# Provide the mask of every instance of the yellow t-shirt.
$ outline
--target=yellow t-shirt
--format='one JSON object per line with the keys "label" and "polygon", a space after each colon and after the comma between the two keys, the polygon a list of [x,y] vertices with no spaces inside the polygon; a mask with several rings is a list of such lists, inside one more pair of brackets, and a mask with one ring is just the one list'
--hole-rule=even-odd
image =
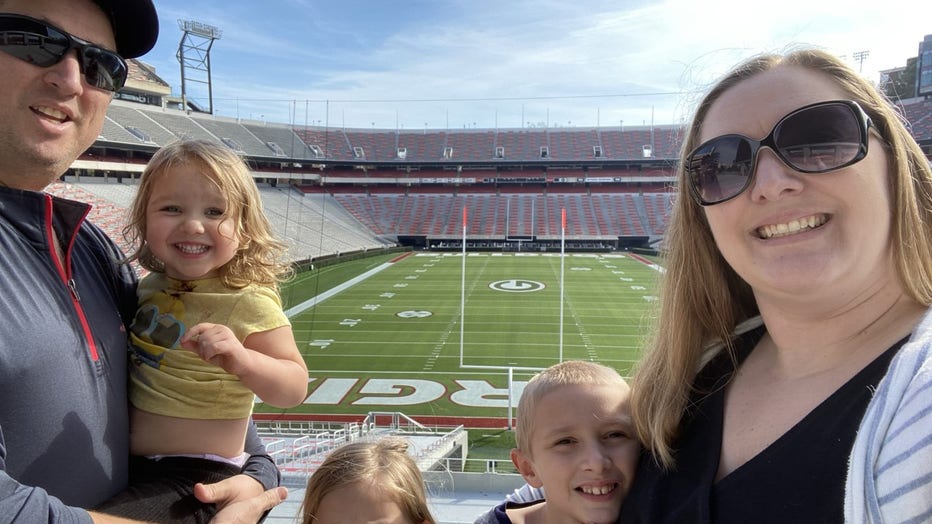
{"label": "yellow t-shirt", "polygon": [[291,325],[282,310],[280,298],[274,289],[261,286],[248,286],[242,289],[232,289],[223,285],[218,278],[189,281],[179,281],[158,273],[151,273],[138,286],[138,309],[130,330],[130,400],[136,408],[152,413],[174,417],[208,419],[231,419],[247,417],[251,414],[255,396],[237,377],[201,359],[196,353],[181,348],[179,342],[188,327],[204,322],[227,325],[241,343],[249,334]]}

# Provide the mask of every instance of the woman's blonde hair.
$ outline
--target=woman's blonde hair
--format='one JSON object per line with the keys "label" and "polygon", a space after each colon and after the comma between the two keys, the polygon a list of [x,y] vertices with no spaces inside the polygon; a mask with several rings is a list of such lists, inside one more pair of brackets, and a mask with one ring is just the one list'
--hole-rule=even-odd
{"label": "woman's blonde hair", "polygon": [[164,272],[164,264],[153,255],[146,242],[146,211],[154,186],[164,173],[179,166],[186,165],[195,167],[199,173],[216,185],[224,197],[226,204],[224,220],[232,220],[240,244],[235,256],[220,269],[219,277],[225,286],[232,288],[241,288],[253,284],[274,286],[291,275],[291,266],[285,261],[286,245],[274,237],[271,225],[265,215],[259,191],[243,159],[223,145],[203,140],[182,140],[165,146],[155,153],[141,176],[141,181],[130,211],[129,223],[123,228],[123,235],[137,249],[127,258],[127,262],[136,260],[142,267],[155,272]]}
{"label": "woman's blonde hair", "polygon": [[553,365],[533,376],[524,388],[518,403],[515,430],[516,447],[531,457],[531,435],[534,424],[535,407],[544,396],[558,389],[572,385],[616,386],[620,389],[627,391],[628,385],[615,369],[590,361],[570,360]]}
{"label": "woman's blonde hair", "polygon": [[408,442],[401,437],[387,437],[376,441],[364,441],[347,444],[332,451],[309,479],[304,499],[301,506],[302,524],[317,524],[317,514],[326,495],[342,487],[357,483],[364,483],[374,489],[383,490],[396,502],[410,522],[421,524],[436,524],[429,510],[425,485],[419,469],[407,452]]}
{"label": "woman's blonde hair", "polygon": [[684,159],[697,145],[704,119],[713,103],[729,89],[747,79],[778,67],[797,67],[817,72],[832,79],[848,98],[858,103],[869,116],[875,129],[886,144],[891,202],[892,223],[890,244],[898,276],[909,296],[925,305],[932,304],[932,174],[929,163],[908,130],[899,112],[872,84],[835,56],[820,50],[801,49],[783,55],[766,54],[753,57],[731,71],[701,100],[683,142],[677,174],[677,194],[666,234],[665,274],[661,285],[659,309],[645,355],[639,364],[632,388],[633,414],[639,439],[663,467],[674,467],[673,442],[678,433],[681,418],[688,405],[693,383],[701,364],[707,361],[710,348],[725,349],[734,361],[733,336],[738,324],[758,314],[758,309],[750,288],[727,264],[716,245],[702,209],[689,194],[684,171]]}

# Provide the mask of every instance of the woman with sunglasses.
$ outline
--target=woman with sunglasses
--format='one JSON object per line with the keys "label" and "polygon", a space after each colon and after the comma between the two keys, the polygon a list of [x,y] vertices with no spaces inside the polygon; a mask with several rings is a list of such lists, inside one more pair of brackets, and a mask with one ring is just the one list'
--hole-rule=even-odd
{"label": "woman with sunglasses", "polygon": [[822,51],[802,50],[782,56],[755,56],[726,75],[701,101],[686,135],[678,175],[678,192],[666,238],[666,267],[656,325],[632,386],[636,428],[646,450],[619,522],[782,522],[921,522],[932,518],[932,359],[932,317],[927,312],[932,300],[932,170],[895,110],[871,84],[838,59]]}

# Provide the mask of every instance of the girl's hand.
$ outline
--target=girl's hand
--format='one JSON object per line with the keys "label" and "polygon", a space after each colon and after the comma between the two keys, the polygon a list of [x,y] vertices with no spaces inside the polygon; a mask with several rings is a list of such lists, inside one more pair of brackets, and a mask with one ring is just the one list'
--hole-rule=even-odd
{"label": "girl's hand", "polygon": [[181,347],[196,353],[205,361],[222,368],[227,372],[237,376],[242,376],[249,367],[250,353],[236,337],[232,331],[226,326],[218,324],[200,323],[189,329],[181,339]]}

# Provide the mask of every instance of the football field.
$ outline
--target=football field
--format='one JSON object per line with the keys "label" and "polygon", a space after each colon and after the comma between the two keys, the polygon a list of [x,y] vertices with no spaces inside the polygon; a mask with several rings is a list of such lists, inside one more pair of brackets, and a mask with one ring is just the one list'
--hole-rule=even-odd
{"label": "football field", "polygon": [[[309,396],[303,405],[286,411],[290,414],[326,415],[397,411],[413,417],[507,417],[509,376],[515,403],[524,383],[536,370],[570,358],[592,360],[614,367],[625,377],[638,358],[658,276],[658,267],[643,258],[626,254],[561,254],[469,253],[442,253],[416,252],[391,258],[382,256],[353,262],[355,269],[330,266],[298,275],[282,292],[297,341],[310,370]],[[260,404],[255,411],[269,415],[285,411]],[[331,285],[322,285],[325,272],[346,273],[330,276]]]}

